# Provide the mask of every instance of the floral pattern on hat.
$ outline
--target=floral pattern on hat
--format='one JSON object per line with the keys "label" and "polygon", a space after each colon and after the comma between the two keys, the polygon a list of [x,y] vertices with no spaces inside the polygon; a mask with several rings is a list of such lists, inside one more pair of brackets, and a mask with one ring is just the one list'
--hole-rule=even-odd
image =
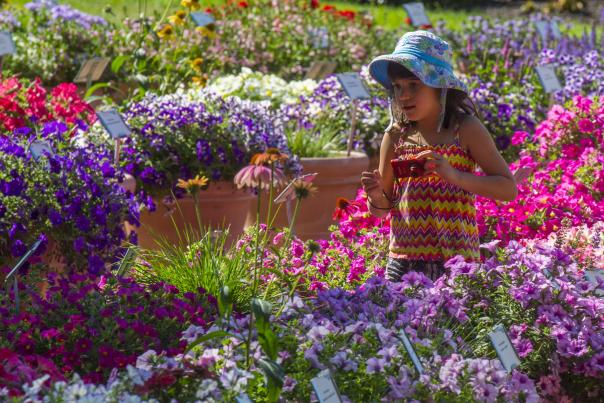
{"label": "floral pattern on hat", "polygon": [[400,38],[392,54],[378,56],[369,64],[369,71],[373,78],[387,89],[391,89],[392,85],[387,73],[388,64],[392,62],[402,65],[418,77],[424,84],[436,88],[446,88],[455,89],[468,93],[467,86],[454,74],[452,66],[452,52],[448,43],[439,37],[428,31],[413,31],[405,34]]}

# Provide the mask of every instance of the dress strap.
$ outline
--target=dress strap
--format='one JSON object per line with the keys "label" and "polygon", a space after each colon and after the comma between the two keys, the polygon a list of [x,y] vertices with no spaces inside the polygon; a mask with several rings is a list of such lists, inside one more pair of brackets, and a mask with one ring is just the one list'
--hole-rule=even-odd
{"label": "dress strap", "polygon": [[467,115],[464,114],[462,118],[461,118],[459,122],[457,122],[456,128],[454,133],[455,139],[455,144],[461,147],[460,141],[459,138],[459,133],[462,125],[465,120]]}

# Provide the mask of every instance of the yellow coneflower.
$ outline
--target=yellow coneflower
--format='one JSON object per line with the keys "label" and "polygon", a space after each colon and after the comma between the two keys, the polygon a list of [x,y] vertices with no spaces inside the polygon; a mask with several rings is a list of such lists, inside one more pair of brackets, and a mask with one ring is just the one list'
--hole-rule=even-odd
{"label": "yellow coneflower", "polygon": [[192,69],[199,72],[200,70],[201,72],[201,67],[203,63],[203,59],[201,58],[195,58],[190,62],[191,64]]}
{"label": "yellow coneflower", "polygon": [[157,31],[157,34],[159,38],[169,40],[173,39],[174,35],[174,31],[173,27],[169,24],[167,24],[163,26],[161,30]]}
{"label": "yellow coneflower", "polygon": [[318,189],[310,182],[305,181],[301,179],[296,179],[293,183],[294,190],[297,198],[301,200],[306,198],[316,193]]}
{"label": "yellow coneflower", "polygon": [[200,2],[199,0],[182,0],[180,4],[184,7],[186,7],[192,10],[196,10],[200,8],[201,7]]}
{"label": "yellow coneflower", "polygon": [[178,10],[175,14],[168,17],[168,19],[172,24],[179,25],[184,25],[186,16],[186,12],[182,10]]}
{"label": "yellow coneflower", "polygon": [[204,36],[209,37],[207,38],[214,39],[216,36],[216,34],[213,29],[212,24],[209,24],[211,25],[201,27],[197,27],[196,30]]}
{"label": "yellow coneflower", "polygon": [[193,83],[201,87],[205,87],[207,83],[208,79],[208,75],[206,74],[204,74],[200,76],[196,76],[192,78]]}
{"label": "yellow coneflower", "polygon": [[258,153],[252,156],[250,163],[254,165],[271,165],[275,163],[275,162],[284,161],[288,159],[288,155],[281,153],[278,149],[274,148],[269,148],[263,153]]}
{"label": "yellow coneflower", "polygon": [[187,180],[179,179],[176,186],[187,191],[187,193],[193,195],[197,194],[201,190],[207,188],[209,181],[207,177],[197,175],[195,178]]}

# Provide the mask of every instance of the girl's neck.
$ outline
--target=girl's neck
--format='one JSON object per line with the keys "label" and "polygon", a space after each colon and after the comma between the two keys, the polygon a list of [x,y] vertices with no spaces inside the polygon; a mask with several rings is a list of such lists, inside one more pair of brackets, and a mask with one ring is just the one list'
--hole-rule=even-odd
{"label": "girl's neck", "polygon": [[424,138],[429,139],[438,137],[439,133],[438,132],[438,119],[427,118],[422,120],[414,122],[413,127],[418,131],[419,131]]}

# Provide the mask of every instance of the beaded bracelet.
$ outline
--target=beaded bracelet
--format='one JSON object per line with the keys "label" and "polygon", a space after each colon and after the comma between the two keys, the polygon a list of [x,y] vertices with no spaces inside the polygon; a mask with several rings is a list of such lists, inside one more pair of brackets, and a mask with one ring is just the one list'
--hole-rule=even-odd
{"label": "beaded bracelet", "polygon": [[382,192],[382,193],[385,198],[394,206],[400,202],[400,198],[398,199],[394,199],[394,200],[389,197],[383,189]]}
{"label": "beaded bracelet", "polygon": [[393,205],[391,206],[386,208],[377,206],[372,203],[369,197],[367,197],[367,201],[371,207],[372,207],[379,210],[390,210],[395,206]]}

